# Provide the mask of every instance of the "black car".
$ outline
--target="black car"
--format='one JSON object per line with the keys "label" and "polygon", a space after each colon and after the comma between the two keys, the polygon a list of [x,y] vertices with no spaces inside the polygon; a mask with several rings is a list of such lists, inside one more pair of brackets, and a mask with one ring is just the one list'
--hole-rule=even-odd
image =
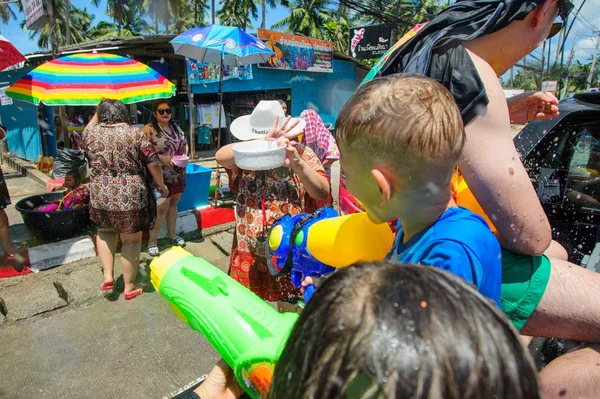
{"label": "black car", "polygon": [[515,137],[514,142],[532,181],[552,227],[554,239],[563,245],[569,253],[570,261],[600,272],[600,93],[577,94],[571,99],[563,101],[559,104],[560,115],[552,120],[534,121],[530,123]]}

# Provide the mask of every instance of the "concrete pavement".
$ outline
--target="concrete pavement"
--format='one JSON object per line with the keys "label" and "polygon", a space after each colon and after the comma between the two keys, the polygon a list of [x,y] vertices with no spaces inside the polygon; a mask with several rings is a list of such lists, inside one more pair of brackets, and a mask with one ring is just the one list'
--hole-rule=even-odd
{"label": "concrete pavement", "polygon": [[[98,288],[102,281],[101,266],[96,257],[30,275],[0,280],[0,296],[5,304],[6,316],[0,315],[0,376],[0,397],[8,399],[27,398],[78,398],[170,398],[180,393],[184,387],[192,385],[216,363],[218,355],[201,335],[193,331],[176,317],[164,299],[152,289],[132,301],[125,301],[122,295],[122,277],[118,278],[114,292],[104,293]],[[223,232],[189,243],[187,249],[226,271],[229,253],[233,236],[230,232]],[[148,282],[149,267],[143,261],[139,279]],[[115,266],[115,276],[121,276],[118,260]],[[213,244],[212,239],[220,244],[219,248]]]}

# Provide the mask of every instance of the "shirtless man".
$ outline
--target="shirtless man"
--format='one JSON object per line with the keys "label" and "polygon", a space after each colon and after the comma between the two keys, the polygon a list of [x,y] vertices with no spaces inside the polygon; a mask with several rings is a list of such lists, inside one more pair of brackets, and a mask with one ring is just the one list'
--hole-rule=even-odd
{"label": "shirtless man", "polygon": [[[593,343],[600,343],[600,275],[566,261],[566,251],[552,241],[550,226],[525,169],[514,146],[509,123],[525,123],[534,119],[551,118],[558,115],[557,98],[544,93],[528,93],[506,100],[498,77],[507,71],[548,37],[558,15],[564,20],[573,6],[566,0],[483,0],[474,2],[457,2],[434,18],[408,42],[390,54],[377,67],[380,75],[403,72],[421,73],[438,80],[452,92],[463,116],[467,139],[458,167],[476,199],[492,220],[503,248],[502,308],[514,325],[525,336],[554,337]],[[600,392],[600,346],[592,345],[565,355],[551,363],[539,374],[547,396],[575,397]]]}

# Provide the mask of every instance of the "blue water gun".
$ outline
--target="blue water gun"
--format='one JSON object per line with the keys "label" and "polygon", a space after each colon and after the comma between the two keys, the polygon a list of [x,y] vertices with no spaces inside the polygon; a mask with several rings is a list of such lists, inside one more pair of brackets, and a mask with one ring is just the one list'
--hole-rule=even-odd
{"label": "blue water gun", "polygon": [[[365,212],[342,216],[328,206],[309,214],[304,213],[294,216],[286,215],[276,221],[269,231],[267,243],[267,265],[271,274],[275,276],[290,274],[293,286],[300,287],[304,277],[317,277],[329,275],[337,268],[345,267],[360,262],[382,261],[393,245],[393,234],[388,224],[374,224]],[[308,301],[314,292],[314,284],[305,288],[304,300]]]}

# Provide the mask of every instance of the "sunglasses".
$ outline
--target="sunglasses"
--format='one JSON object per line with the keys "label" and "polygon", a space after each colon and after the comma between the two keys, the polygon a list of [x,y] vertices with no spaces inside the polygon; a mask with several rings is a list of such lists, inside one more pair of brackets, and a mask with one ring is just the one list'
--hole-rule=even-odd
{"label": "sunglasses", "polygon": [[560,16],[564,23],[565,22],[566,22],[568,16],[574,8],[574,4],[567,0],[558,0],[557,2],[559,11],[558,15]]}
{"label": "sunglasses", "polygon": [[169,108],[165,109],[157,109],[157,111],[160,115],[164,115],[166,113],[167,115],[171,115],[172,114],[172,110]]}

